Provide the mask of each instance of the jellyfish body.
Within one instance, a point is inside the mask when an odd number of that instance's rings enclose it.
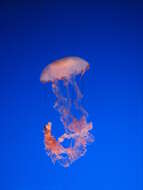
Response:
[[[87,122],[87,113],[81,105],[80,101],[82,97],[82,95],[76,81],[76,75],[83,75],[89,67],[88,62],[78,57],[67,57],[53,62],[44,68],[39,80],[43,83],[52,82],[52,90],[56,97],[56,101],[53,107],[58,111],[60,115],[60,119],[64,126],[65,133],[57,139],[52,135],[51,131],[51,127],[52,123],[50,122],[45,126],[44,133],[44,138],[45,148],[48,154],[51,158],[54,163],[57,161],[65,167],[68,167],[71,163],[79,158],[85,154],[87,145],[88,144],[94,141],[94,138],[90,131],[92,128],[92,122]],[[76,95],[74,99],[71,98],[69,89],[71,86],[74,91]],[[64,146],[64,141],[68,139],[70,141],[70,145],[67,147]],[[73,112],[73,107],[75,108],[74,110],[78,110],[79,117],[75,116]],[[61,82],[66,92],[63,94],[62,92],[63,88],[61,88]]]
[[[62,79],[68,80],[72,77],[70,76],[76,75],[82,73],[84,73],[89,67],[89,66],[88,62],[78,57],[68,57],[61,59],[54,62],[45,67],[45,68],[42,73],[40,77],[40,81],[45,83],[50,81],[54,82],[58,80],[64,80]]]

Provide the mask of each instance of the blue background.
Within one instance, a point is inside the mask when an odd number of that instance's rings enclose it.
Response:
[[[24,1],[1,1],[0,6],[0,120],[0,189],[23,190],[62,190],[66,189],[73,190],[80,189],[85,190],[90,189],[107,190],[116,189],[143,190],[143,88],[142,90],[143,79],[143,4],[138,1],[78,1],[46,1],[41,0],[40,2]],[[79,56],[88,60],[90,64],[90,69],[82,79],[80,87],[84,95],[83,104],[89,113],[89,120],[92,120],[94,127],[93,133],[96,139],[95,143],[88,147],[88,150],[85,156],[74,163],[70,168],[66,169],[57,164],[54,166],[49,158],[45,153],[43,141],[43,127],[46,122],[53,121],[53,130],[57,136],[63,129],[58,114],[52,107],[55,100],[54,96],[51,92],[51,88],[50,84],[45,86],[40,83],[39,78],[42,70],[48,63],[59,58],[70,55]]]

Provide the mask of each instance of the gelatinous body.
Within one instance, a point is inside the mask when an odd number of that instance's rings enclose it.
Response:
[[[82,95],[77,84],[76,79],[77,74],[83,74],[89,67],[88,62],[78,57],[68,57],[61,59],[50,64],[44,69],[39,80],[44,83],[48,82],[52,82],[52,90],[56,97],[56,101],[54,107],[60,114],[60,119],[64,126],[65,133],[57,139],[53,136],[51,131],[52,127],[52,123],[48,122],[44,129],[44,141],[46,150],[48,154],[51,158],[54,163],[57,161],[65,167],[68,167],[71,163],[79,158],[85,154],[86,150],[87,144],[92,142],[95,140],[90,132],[92,128],[92,122],[87,122],[87,113],[81,105],[80,101],[82,97]],[[64,140],[69,140],[70,142],[68,147],[64,146]],[[75,97],[72,97],[69,89],[75,92]],[[65,91],[63,94],[63,90]],[[75,114],[76,111],[76,116]]]

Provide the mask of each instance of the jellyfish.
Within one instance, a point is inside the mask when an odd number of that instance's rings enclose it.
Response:
[[[47,65],[43,70],[40,77],[40,81],[43,83],[51,83],[52,90],[56,97],[56,100],[54,104],[54,108],[58,111],[60,116],[60,120],[64,127],[64,134],[57,138],[52,135],[52,124],[50,121],[45,125],[44,130],[44,139],[45,149],[48,155],[51,159],[53,163],[58,162],[64,167],[68,167],[76,160],[85,155],[87,149],[87,145],[94,142],[94,136],[90,133],[93,127],[92,122],[88,122],[87,119],[88,115],[87,111],[83,108],[81,104],[81,100],[83,96],[79,88],[77,80],[78,76],[82,77],[85,72],[89,69],[89,65],[87,61],[81,58],[77,57],[66,57],[55,61]],[[68,140],[69,143],[68,146],[65,146],[64,142]]]

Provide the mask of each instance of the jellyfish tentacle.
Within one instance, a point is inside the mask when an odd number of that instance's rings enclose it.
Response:
[[[69,105],[71,105],[70,98],[69,94],[68,95],[69,97],[65,98],[60,91],[60,89],[58,85],[58,82],[56,82],[52,83],[52,85],[53,91],[57,98],[55,104],[54,103],[54,108],[57,109],[57,110],[60,114],[60,119],[64,126],[65,126],[65,129],[68,133],[68,131],[67,127],[72,120],[73,119],[73,115],[71,114]],[[68,91],[68,82],[66,85],[67,93],[70,93]],[[66,102],[69,101],[68,103]]]
[[[73,80],[72,83],[74,89],[76,93],[76,99],[74,100],[74,104],[76,108],[82,112],[82,114],[86,116],[87,118],[88,114],[87,112],[81,105],[81,100],[83,96],[75,80]]]

